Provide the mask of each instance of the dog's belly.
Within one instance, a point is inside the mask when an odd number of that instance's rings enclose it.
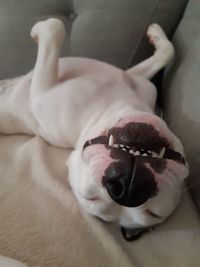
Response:
[[[19,132],[31,134],[39,134],[52,144],[64,147],[75,146],[81,134],[85,134],[97,121],[103,121],[104,127],[106,127],[106,120],[112,120],[115,115],[120,114],[130,109],[150,112],[153,112],[154,100],[155,89],[151,83],[142,77],[137,77],[131,78],[123,71],[111,65],[94,60],[79,58],[62,58],[59,62],[59,79],[60,83],[55,87],[48,90],[42,96],[37,99],[34,111],[31,106],[30,95],[30,89],[32,72],[22,77],[5,81],[1,81],[0,86],[1,97],[3,105],[11,108],[14,115],[9,121],[7,116],[2,132],[7,132],[12,133],[12,126],[13,122],[19,126]],[[97,136],[103,129],[100,125],[100,129],[96,129]],[[26,122],[22,127],[20,122],[21,118]],[[18,113],[20,118],[18,120]]]
[[[110,65],[93,60],[74,58],[65,58],[60,60],[59,69],[59,74],[60,84],[51,90],[47,91],[43,96],[39,98],[35,106],[35,116],[39,122],[43,126],[41,133],[51,144],[62,146],[75,146],[80,135],[85,135],[95,124],[97,128],[97,122],[101,123],[105,126],[101,126],[95,131],[94,135],[99,135],[113,121],[114,117],[122,115],[126,112],[142,111],[153,112],[153,108],[148,104],[149,96],[147,103],[142,97],[141,92],[146,89],[151,95],[154,88],[150,82],[140,77],[136,77],[132,79],[123,71]]]
[[[88,77],[95,78],[100,81],[102,81],[105,79],[114,80],[119,77],[123,75],[123,71],[120,69],[114,66],[97,60],[84,58],[68,57],[64,57],[66,58],[60,58],[59,63],[59,76],[61,81],[64,81],[68,79],[73,79],[79,77]]]
[[[150,81],[145,78],[141,76],[135,75],[129,76],[127,72],[112,65],[92,59],[80,58],[61,58],[59,62],[59,78],[60,82],[63,82],[71,80],[77,79],[77,90],[74,90],[74,99],[77,97],[77,93],[81,94],[81,98],[84,104],[89,104],[90,98],[95,98],[96,102],[99,100],[98,96],[107,98],[110,104],[113,102],[119,101],[123,98],[126,102],[126,104],[130,104],[138,109],[154,110],[156,98],[156,88]],[[91,90],[90,93],[85,95],[87,88],[82,85],[82,81],[87,81],[85,80],[93,82],[95,85],[96,89]],[[112,99],[108,99],[111,94]]]

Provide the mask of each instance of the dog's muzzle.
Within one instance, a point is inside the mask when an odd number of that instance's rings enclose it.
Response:
[[[158,190],[157,185],[155,181],[154,176],[149,169],[145,167],[143,159],[139,157],[132,158],[132,164],[127,164],[126,169],[121,165],[125,165],[119,162],[115,162],[109,166],[105,172],[105,176],[103,177],[102,182],[111,198],[117,203],[124,206],[129,207],[136,207],[141,205],[146,202],[150,198],[151,198],[157,194]]]
[[[128,207],[137,207],[145,203],[149,199],[155,196],[158,192],[158,186],[155,177],[155,173],[161,174],[166,169],[167,163],[167,158],[181,164],[185,164],[185,160],[183,156],[169,147],[167,140],[159,136],[159,134],[150,126],[141,124],[142,128],[140,132],[140,124],[133,123],[129,126],[138,128],[133,130],[128,128],[128,130],[120,129],[110,131],[109,136],[100,136],[91,140],[86,142],[83,148],[83,150],[87,147],[96,144],[100,144],[105,145],[106,149],[110,150],[110,156],[113,160],[105,170],[102,179],[102,183],[112,200],[121,205]],[[145,125],[147,129],[143,129]],[[140,140],[137,142],[134,140]],[[153,134],[148,134],[153,132]]]

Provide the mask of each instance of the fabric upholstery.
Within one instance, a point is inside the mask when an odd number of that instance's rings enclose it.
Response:
[[[67,32],[65,46],[64,44],[62,55],[69,55],[93,58],[108,62],[123,68],[127,68],[131,65],[145,58],[152,52],[145,36],[146,29],[149,24],[153,22],[159,22],[170,36],[172,34],[180,18],[188,0],[181,0],[177,1],[171,0],[166,1],[164,0],[95,0],[46,0],[41,1],[37,0],[31,1],[23,0],[19,1],[7,0],[1,0],[0,6],[0,79],[6,78],[23,74],[33,68],[36,54],[36,47],[29,36],[30,29],[35,22],[42,19],[53,16],[59,17],[64,21]]]
[[[16,136],[1,136],[0,141],[0,246],[0,254],[27,263],[29,267],[138,267],[198,267],[200,260],[200,219],[192,201],[185,190],[183,200],[180,206],[172,216],[164,223],[134,242],[128,242],[124,240],[120,232],[120,228],[114,223],[107,223],[87,214],[81,210],[68,184],[65,161],[70,151],[49,146],[40,137]]]
[[[173,39],[176,49],[176,60],[169,70],[166,79],[163,92],[163,100],[165,108],[164,111],[167,122],[173,131],[180,137],[184,144],[190,167],[190,174],[188,186],[191,190],[193,196],[199,208],[200,208],[200,141],[199,135],[200,129],[200,101],[199,103],[200,95],[199,85],[200,83],[199,69],[200,63],[200,31],[199,0],[191,0],[188,6],[185,14],[175,34]]]

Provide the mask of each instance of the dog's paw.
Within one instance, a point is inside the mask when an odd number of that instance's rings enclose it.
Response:
[[[157,55],[159,55],[163,58],[166,58],[167,61],[169,61],[173,59],[175,54],[175,52],[174,48],[172,44],[168,39],[165,33],[161,27],[157,24],[154,23],[149,26],[147,31],[147,35],[149,39],[149,42],[154,46],[156,51],[157,51]]]
[[[39,42],[41,38],[46,39],[50,39],[55,41],[56,42],[62,43],[64,39],[65,33],[65,29],[64,25],[62,21],[56,18],[51,18],[44,21],[40,21],[35,24],[32,29],[30,34],[33,40],[37,43]]]
[[[168,42],[167,36],[166,35],[162,29],[159,25],[154,23],[155,24],[151,24],[148,28],[147,33],[148,39],[149,37],[149,42],[153,45],[158,49],[161,44],[162,46],[162,42],[166,42],[166,41]]]

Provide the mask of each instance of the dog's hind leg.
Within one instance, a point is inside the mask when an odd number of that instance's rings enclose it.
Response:
[[[160,26],[156,24],[151,24],[153,25],[150,25],[147,31],[147,35],[151,44],[155,47],[155,53],[149,58],[128,70],[127,71],[128,74],[132,76],[133,75],[139,75],[144,77],[148,79],[151,79],[157,72],[163,68],[173,60],[175,53],[175,52],[174,48],[172,44],[168,39],[164,32]]]

